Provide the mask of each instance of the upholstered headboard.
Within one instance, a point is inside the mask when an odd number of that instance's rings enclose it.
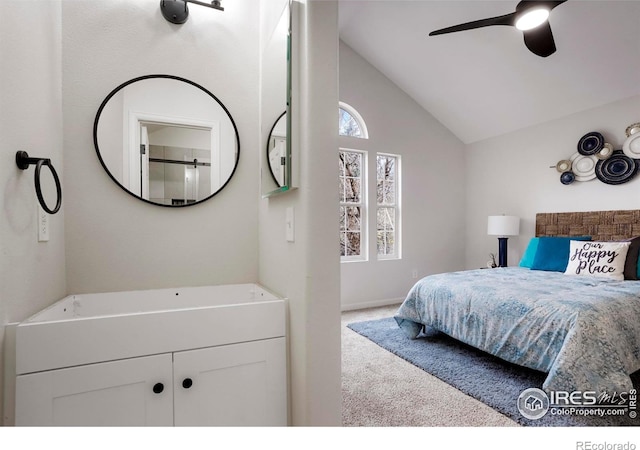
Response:
[[[581,236],[585,235],[592,236],[592,240],[606,241],[626,239],[640,235],[640,210],[620,210],[614,211],[571,212],[567,213],[536,213],[536,236]]]

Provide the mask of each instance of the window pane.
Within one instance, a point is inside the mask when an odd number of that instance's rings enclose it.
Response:
[[[362,160],[362,156],[360,153],[352,152],[340,152],[344,159],[345,169],[344,176],[351,177],[359,177],[361,173]]]
[[[378,155],[377,158],[377,180],[380,181],[384,180],[385,176],[385,162],[386,158],[384,156]]]
[[[396,201],[395,183],[396,177],[396,157],[387,155],[377,155],[377,201],[378,205],[385,204],[394,205]]]
[[[363,162],[361,153],[356,152],[340,151],[340,158],[343,168],[340,180],[340,185],[341,193],[340,202],[361,203],[361,194],[362,182],[361,178],[362,172],[362,166]]]
[[[378,255],[395,255],[395,208],[379,208],[377,212],[377,251]]]
[[[379,208],[377,212],[377,231],[391,231],[395,230],[395,208]]]
[[[389,232],[385,234],[387,235],[386,242],[387,248],[386,246],[385,253],[387,255],[394,255],[395,253],[395,233],[393,232]]]
[[[385,226],[385,216],[383,210],[384,209],[378,209],[377,212],[377,221],[376,230],[379,231],[384,231],[386,227]]]
[[[346,232],[346,245],[347,247],[346,252],[346,256],[356,256],[360,255],[360,232]]]
[[[361,232],[361,212],[360,207],[347,207],[346,224],[346,229],[350,231],[356,231]]]
[[[364,166],[366,162],[364,152],[341,150],[339,154],[339,162],[340,172],[339,183],[340,195],[340,236],[341,256],[359,256],[363,254],[361,247],[364,243],[361,238],[364,225],[364,218],[366,205],[363,203],[365,196]]]
[[[399,248],[396,247],[396,236],[397,238],[396,222],[399,218],[399,201],[398,170],[399,156],[378,154],[376,160],[376,198],[378,207],[376,217],[376,239],[377,251],[379,256],[399,257]]]
[[[394,205],[396,201],[395,183],[391,181],[378,181],[377,186],[377,205]]]
[[[395,182],[391,181],[389,181],[384,183],[383,196],[383,203],[391,205],[395,204],[396,195],[395,192]]]
[[[393,255],[395,252],[395,233],[391,232],[382,232],[378,231],[377,234],[377,251],[378,255]]]
[[[361,182],[359,178],[345,178],[345,197],[344,201],[346,202],[359,203],[361,198]]]
[[[395,180],[395,157],[386,155],[377,155],[377,180]]]
[[[348,112],[341,108],[339,108],[339,133],[341,136],[362,137],[362,133],[360,127],[358,123]]]
[[[393,157],[388,157],[386,158],[385,167],[385,179],[391,181],[395,180],[395,158]]]

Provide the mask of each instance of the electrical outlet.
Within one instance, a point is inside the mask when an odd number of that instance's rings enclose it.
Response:
[[[417,269],[413,269],[412,274],[412,278],[414,279],[418,278],[418,271]]]
[[[38,242],[44,242],[49,241],[49,225],[50,217],[39,204],[38,207],[38,218],[37,222],[38,230]]]

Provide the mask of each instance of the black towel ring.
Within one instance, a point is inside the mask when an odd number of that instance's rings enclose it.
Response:
[[[40,204],[45,211],[50,214],[56,214],[60,209],[62,201],[62,193],[60,181],[56,171],[52,164],[50,159],[46,158],[33,158],[29,157],[28,153],[24,151],[18,151],[16,154],[16,165],[22,170],[26,170],[30,165],[34,164],[36,165],[35,176],[34,175],[36,193]],[[56,186],[57,198],[56,207],[52,210],[47,206],[42,193],[40,180],[41,174],[41,169],[43,165],[48,166],[53,176]]]

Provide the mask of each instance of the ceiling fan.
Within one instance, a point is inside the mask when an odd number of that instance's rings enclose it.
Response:
[[[503,25],[514,26],[523,32],[524,42],[527,48],[535,54],[542,57],[546,57],[557,51],[548,18],[552,9],[568,0],[547,1],[541,0],[537,1],[523,0],[517,4],[515,12],[504,15],[465,23],[445,28],[431,32],[428,36],[432,36],[490,26],[497,25]]]

